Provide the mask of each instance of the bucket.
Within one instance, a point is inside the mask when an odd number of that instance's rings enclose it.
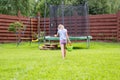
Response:
[[[73,46],[70,44],[68,44],[66,48],[67,48],[67,52],[68,50],[69,52],[73,50]]]

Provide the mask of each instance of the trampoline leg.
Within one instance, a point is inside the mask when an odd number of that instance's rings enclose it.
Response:
[[[90,40],[87,35],[87,50],[90,46]]]

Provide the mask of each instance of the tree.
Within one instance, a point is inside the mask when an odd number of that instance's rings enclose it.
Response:
[[[20,40],[21,38],[21,30],[25,28],[24,24],[18,21],[11,23],[8,28],[8,31],[16,33],[16,39]]]
[[[18,11],[20,10],[22,15],[27,16],[34,16],[38,13],[36,12],[40,12],[42,17],[45,15],[45,8],[46,10],[46,16],[49,16],[49,6],[50,4],[54,5],[58,5],[63,3],[61,2],[64,1],[64,4],[77,5],[85,3],[85,1],[87,1],[89,8],[89,14],[101,14],[112,13],[116,13],[119,9],[120,11],[120,0],[114,0],[116,1],[112,0],[0,0],[0,14],[6,14],[13,15],[17,15]]]
[[[28,0],[0,0],[0,13],[3,14],[16,15],[17,15],[18,11],[20,10],[22,14],[23,15],[24,15],[28,16],[30,12],[30,1]]]
[[[120,6],[119,3],[120,5],[120,0],[115,0],[117,1],[111,0],[88,0],[89,9],[89,13],[92,14],[107,14],[119,12],[117,11],[120,10]]]
[[[24,25],[20,22],[16,21],[16,22],[11,23],[8,28],[8,31],[15,32],[15,33],[20,30],[24,28]]]
[[[91,1],[89,0],[88,4],[89,2],[89,13],[92,14],[101,14],[108,13],[108,12],[106,4],[107,0],[95,0]]]
[[[62,3],[62,0],[38,0],[35,8],[35,13],[40,12],[42,17],[44,17],[45,13],[45,8],[46,10],[46,15],[48,18],[49,14],[49,6],[53,4],[54,5],[58,5]]]
[[[120,11],[120,0],[114,0],[116,1],[112,0],[107,0],[107,5],[109,13],[116,13],[119,9]]]

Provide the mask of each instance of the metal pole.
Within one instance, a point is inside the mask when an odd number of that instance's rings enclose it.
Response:
[[[40,14],[39,12],[37,16],[38,22],[38,27],[37,25],[38,29],[37,28],[38,31],[38,47],[40,44],[40,36],[41,38],[40,33]]]
[[[47,4],[46,6],[46,0],[45,1],[45,6],[44,17],[44,38],[46,36],[46,19],[45,21],[46,15],[46,8]],[[44,40],[44,42],[46,42],[45,39]]]
[[[62,7],[61,5],[62,9],[62,23],[64,26],[64,1],[62,1]]]
[[[87,2],[87,0],[85,0],[84,6],[85,16],[86,23],[87,35],[86,34],[87,38],[87,47],[88,49],[90,45],[90,41],[89,37],[90,33],[89,22],[89,17],[88,16],[89,12]]]

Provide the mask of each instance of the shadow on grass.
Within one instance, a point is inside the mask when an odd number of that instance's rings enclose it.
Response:
[[[73,47],[73,49],[87,49],[84,47]]]
[[[73,47],[74,50],[81,49],[88,49],[85,47]],[[61,48],[59,47],[56,49],[59,50]]]

